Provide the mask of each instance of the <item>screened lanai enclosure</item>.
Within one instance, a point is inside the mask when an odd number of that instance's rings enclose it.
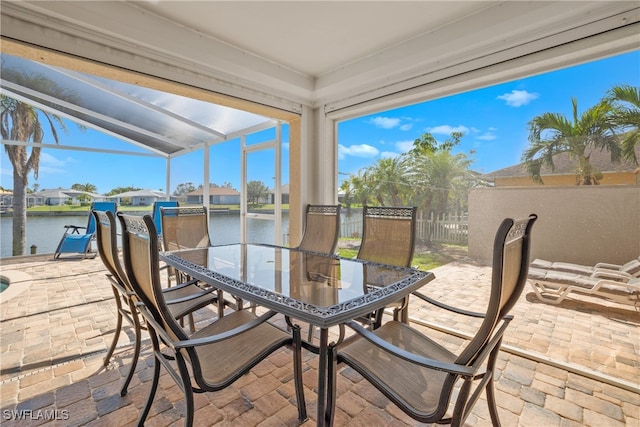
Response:
[[[288,125],[288,164],[278,164],[281,141],[266,141],[244,151],[264,148],[273,151],[274,171],[288,170],[290,244],[298,242],[302,229],[305,204],[338,202],[337,124],[354,117],[437,98],[638,49],[640,45],[640,6],[632,1],[558,2],[477,1],[355,2],[193,2],[173,1],[73,2],[3,1],[1,7],[1,31],[3,60],[2,91],[122,139],[150,154],[167,158],[166,177],[173,159],[192,150],[208,150],[212,145],[269,127]],[[23,83],[16,75],[4,70],[16,66],[25,76],[32,71],[48,75],[66,97],[59,97]],[[208,167],[203,167],[203,182],[208,182]]]

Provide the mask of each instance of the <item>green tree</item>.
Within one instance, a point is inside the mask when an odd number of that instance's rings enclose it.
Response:
[[[71,186],[71,188],[78,191],[82,191],[92,193],[96,193],[98,188],[94,185],[90,183],[80,184],[81,183],[76,183]]]
[[[126,187],[116,187],[105,195],[110,196],[126,192],[132,191],[136,191],[141,190],[141,188],[130,186]]]
[[[248,202],[254,205],[260,204],[269,194],[269,188],[261,181],[254,180],[247,183],[247,198]]]
[[[380,159],[373,165],[368,168],[367,173],[372,184],[370,190],[373,197],[378,205],[385,206],[389,205],[394,206],[402,206],[406,200],[405,196],[410,188],[406,175],[407,169],[404,155],[396,157]]]
[[[0,119],[2,138],[8,140],[32,143],[32,146],[4,144],[4,148],[13,167],[13,236],[12,255],[25,255],[26,245],[26,203],[28,180],[29,173],[33,172],[35,180],[38,176],[41,146],[44,136],[42,117],[48,122],[54,142],[59,143],[56,125],[66,131],[66,125],[60,117],[35,108],[30,105],[4,95],[0,95]]]
[[[621,139],[622,151],[623,157],[638,164],[638,160],[635,151],[636,146],[640,144],[640,88],[629,85],[623,85],[612,88],[607,92],[605,100],[611,103],[613,107],[612,118],[614,124],[618,127],[618,131],[624,133]]]
[[[356,174],[352,174],[349,179],[349,184],[352,188],[353,200],[362,205],[368,205],[373,196],[375,188],[375,181],[369,172],[368,168],[359,170]]]
[[[192,182],[188,182],[186,183],[182,183],[176,186],[176,188],[173,193],[174,196],[181,196],[196,190],[195,186]]]
[[[97,193],[97,187],[91,183],[79,184],[81,183],[76,183],[71,186],[72,189],[79,191],[90,193]],[[91,196],[87,194],[81,194],[78,198],[82,204],[89,204],[90,200],[91,200]]]
[[[347,209],[350,209],[353,202],[353,197],[352,195],[353,191],[351,183],[352,182],[348,179],[344,179],[340,186],[340,190],[343,192],[342,201]]]
[[[523,153],[522,160],[528,172],[536,182],[543,183],[541,176],[541,170],[543,166],[548,166],[554,171],[555,167],[553,157],[560,153],[568,153],[570,157],[576,161],[577,185],[590,185],[598,183],[598,173],[590,163],[590,155],[593,150],[605,150],[610,153],[612,161],[619,161],[621,157],[621,149],[615,134],[615,126],[612,119],[612,105],[605,100],[590,108],[580,115],[578,111],[578,101],[572,97],[572,120],[567,119],[564,115],[556,113],[544,113],[532,119],[529,123],[529,145]]]
[[[422,216],[428,218],[432,213],[437,217],[445,213],[452,207],[460,208],[467,206],[468,191],[470,187],[477,185],[477,178],[470,168],[473,161],[464,153],[453,154],[451,150],[459,144],[463,134],[458,132],[453,132],[448,139],[441,143],[437,142],[431,134],[427,133],[414,141],[414,147],[408,154],[408,175],[411,195],[408,204],[417,206]],[[430,241],[430,233],[426,237]]]

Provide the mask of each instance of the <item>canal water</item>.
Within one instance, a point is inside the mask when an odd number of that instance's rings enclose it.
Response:
[[[86,216],[27,216],[27,237],[26,241],[27,247],[26,251],[29,255],[32,244],[37,246],[37,253],[42,254],[54,252],[64,232],[64,225],[78,225],[85,226],[87,221]],[[240,218],[239,214],[228,213],[230,214],[213,214],[210,218],[210,236],[213,244],[219,244],[234,243],[240,241]],[[270,220],[250,219],[248,225],[248,242],[274,243],[274,224]],[[0,221],[0,257],[9,257],[12,253],[12,216],[1,216]],[[288,213],[283,213],[283,221],[282,230],[286,235],[288,228]],[[286,242],[286,236],[282,239]]]

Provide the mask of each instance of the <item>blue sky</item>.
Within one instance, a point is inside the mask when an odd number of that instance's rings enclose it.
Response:
[[[483,174],[519,163],[521,154],[527,145],[527,123],[534,117],[547,111],[571,116],[571,97],[577,98],[579,113],[597,103],[609,88],[622,84],[640,86],[640,51],[629,53],[523,79],[354,119],[340,123],[338,129],[340,179],[385,157],[396,156],[410,149],[414,140],[428,131],[441,142],[453,131],[461,131],[465,135],[456,150],[468,153],[474,149],[472,168]],[[44,149],[41,156],[39,180],[29,177],[29,187],[37,181],[40,189],[68,188],[75,183],[90,183],[95,185],[100,193],[105,193],[116,187],[132,186],[146,189],[165,190],[164,172],[166,163],[164,159],[55,149]],[[228,181],[238,190],[240,181],[240,163],[239,140],[213,146],[211,153],[211,182],[222,184]],[[116,150],[132,151],[132,145],[92,130],[81,132],[70,122],[67,134],[60,133],[61,145],[88,145]],[[178,184],[189,182],[202,184],[203,168],[202,152],[179,156],[171,162],[171,192]],[[271,187],[273,174],[271,154],[252,154],[249,160],[253,174],[248,178],[260,180]],[[0,183],[5,189],[13,186],[11,165],[3,149],[0,167]],[[283,183],[287,183],[288,145],[287,126],[283,133]],[[249,142],[273,139],[274,132],[262,132]],[[48,134],[44,142],[55,143]]]

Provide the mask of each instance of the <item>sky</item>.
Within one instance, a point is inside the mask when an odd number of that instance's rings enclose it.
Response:
[[[428,131],[441,143],[455,130],[464,134],[460,145],[453,151],[467,153],[473,161],[472,169],[481,173],[487,173],[517,164],[528,142],[528,122],[536,116],[547,112],[560,113],[571,119],[571,98],[577,98],[579,114],[596,104],[611,87],[624,84],[640,86],[640,50],[501,84],[345,121],[338,124],[339,181],[382,158],[396,156],[412,148],[413,141]],[[98,193],[106,193],[117,187],[132,187],[165,191],[165,159],[47,148],[41,152],[39,178],[29,177],[29,189],[37,182],[39,189],[69,188],[75,183],[96,185]],[[238,190],[240,186],[240,141],[234,140],[211,147],[210,181],[220,185],[228,183]],[[67,132],[60,132],[60,145],[89,145],[114,150],[132,151],[132,145],[94,130],[82,131],[68,121]],[[201,151],[177,157],[171,163],[171,193],[180,184],[192,182],[196,187],[203,183],[203,156]],[[259,180],[269,187],[273,185],[273,153],[250,153],[248,180]],[[0,161],[0,185],[4,188],[13,188],[12,167],[3,149]],[[288,184],[288,127],[283,127],[283,184]],[[250,136],[249,144],[274,139],[273,130]],[[43,142],[53,144],[52,135],[46,134]]]

